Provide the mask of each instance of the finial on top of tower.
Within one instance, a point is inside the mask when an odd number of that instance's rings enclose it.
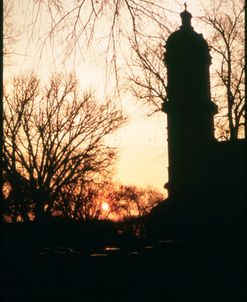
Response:
[[[191,21],[192,15],[187,10],[187,4],[185,1],[184,5],[185,9],[180,15],[182,20],[182,26],[179,28],[184,29],[193,29],[193,27],[191,25]]]

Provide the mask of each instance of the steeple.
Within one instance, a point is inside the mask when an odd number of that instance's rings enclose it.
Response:
[[[193,27],[191,25],[191,20],[192,16],[190,12],[187,11],[187,5],[188,4],[184,3],[185,9],[180,15],[182,20],[182,25],[180,27],[181,29],[188,30],[193,30]]]

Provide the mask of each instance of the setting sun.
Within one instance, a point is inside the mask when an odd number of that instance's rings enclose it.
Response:
[[[109,207],[108,203],[104,202],[103,202],[101,206],[103,211],[105,211],[109,210]]]

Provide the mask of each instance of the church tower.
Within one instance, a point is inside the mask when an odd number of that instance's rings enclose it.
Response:
[[[167,68],[167,75],[168,79],[167,88],[167,99],[163,106],[163,110],[167,113],[168,121],[168,134],[169,182],[165,185],[169,193],[169,197],[176,200],[184,199],[187,197],[195,196],[197,192],[202,194],[210,173],[208,153],[211,146],[215,141],[214,136],[214,126],[213,117],[217,110],[217,106],[211,101],[210,88],[209,68],[211,63],[208,44],[201,34],[196,33],[191,25],[191,21],[192,15],[185,9],[180,15],[182,20],[182,24],[178,30],[171,34],[166,43],[166,51],[164,60]]]

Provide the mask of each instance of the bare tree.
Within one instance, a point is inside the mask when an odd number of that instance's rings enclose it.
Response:
[[[103,205],[107,200],[106,195],[108,194],[109,182],[106,180],[111,176],[107,172],[99,176],[101,179],[96,181],[88,180],[82,178],[78,179],[76,183],[72,183],[68,185],[63,187],[61,193],[54,209],[54,214],[61,216],[67,219],[81,221],[86,221],[98,219],[105,219],[109,216],[111,209],[104,210]]]
[[[14,0],[6,0],[4,1],[3,2],[3,56],[5,65],[9,65],[10,63],[10,56],[15,53],[15,45],[17,41],[21,34],[21,32],[20,28],[17,29],[14,24],[13,17]]]
[[[62,188],[70,184],[76,183],[78,179],[92,180],[97,179],[98,174],[108,171],[116,159],[116,150],[107,146],[104,142],[105,137],[117,129],[125,122],[125,118],[110,100],[103,102],[97,101],[92,93],[86,93],[81,97],[77,81],[74,76],[54,75],[43,90],[39,81],[34,74],[26,76],[20,76],[14,79],[10,92],[5,91],[4,100],[5,104],[4,111],[4,132],[5,136],[4,147],[4,158],[5,178],[11,184],[12,193],[8,196],[16,201],[26,205],[26,214],[32,211],[36,219],[41,219],[46,215],[51,214]],[[20,196],[13,193],[20,189],[19,182],[25,190],[25,201]]]
[[[147,39],[144,41],[139,41],[136,45],[132,45],[132,50],[131,61],[129,60],[127,76],[125,83],[127,90],[131,92],[136,99],[136,100],[148,105],[150,115],[156,112],[161,111],[163,101],[165,100],[167,92],[166,80],[167,78],[166,73],[166,69],[163,62],[164,50],[165,41],[168,34],[168,30],[161,35],[149,40]]]
[[[129,186],[121,185],[114,188],[113,192],[109,196],[109,200],[113,200],[115,202],[112,206],[112,212],[116,214],[119,218],[126,221],[128,220],[132,220],[132,230],[136,235],[141,236],[143,230],[143,226],[144,218],[154,207],[164,200],[164,196],[156,190],[151,188],[139,188],[135,186]]]
[[[12,17],[11,13],[13,9],[13,2],[9,0],[10,1],[4,1],[3,6],[3,53],[5,57],[9,55],[11,50],[12,45],[15,39],[14,38],[14,29],[13,24],[11,18]]]
[[[243,0],[219,0],[210,2],[210,6],[204,8],[204,14],[200,19],[207,25],[212,34],[209,40],[213,61],[214,74],[212,78],[214,84],[212,89],[219,107],[219,114],[216,118],[216,123],[218,135],[220,139],[235,140],[239,137],[244,137],[244,132],[245,98],[245,86],[244,88],[245,74],[244,35],[244,15],[245,5]]]
[[[139,188],[135,186],[120,185],[119,187],[114,188],[115,190],[110,194],[110,198],[114,200],[120,201],[116,205],[116,211],[120,210],[123,212],[123,216],[144,216],[148,214],[154,206],[156,206],[164,198],[162,194],[154,189],[150,188]]]
[[[138,44],[140,39],[147,41],[155,37],[162,32],[167,32],[167,24],[165,14],[168,10],[164,5],[163,0],[114,0],[110,1],[106,0],[100,0],[96,1],[88,0],[74,0],[69,2],[60,0],[38,0],[20,4],[26,11],[30,11],[29,15],[32,19],[26,28],[27,37],[29,42],[37,38],[38,42],[38,52],[41,57],[47,46],[52,46],[54,50],[59,47],[61,53],[64,61],[72,57],[79,57],[82,61],[88,49],[97,49],[97,53],[105,67],[106,78],[105,83],[108,83],[108,78],[115,74],[115,83],[119,88],[121,78],[118,73],[124,69],[124,56],[133,46]],[[46,22],[42,23],[45,17]],[[57,55],[55,53],[54,61]]]
[[[80,38],[86,37],[88,46],[100,29],[103,33],[102,37],[107,41],[108,58],[113,58],[116,54],[116,47],[120,40],[127,37],[134,41],[138,35],[147,35],[147,22],[150,29],[155,24],[165,29],[164,16],[164,11],[167,9],[162,5],[164,1],[158,1],[148,0],[144,1],[138,0],[111,0],[113,1],[103,0],[93,1],[89,0],[71,1],[69,5],[66,1],[59,1],[55,0],[43,1],[39,0],[34,2],[32,7],[33,11],[33,23],[32,34],[40,25],[37,20],[39,15],[45,10],[49,12],[50,22],[50,29],[47,34],[46,38],[44,42],[48,41],[60,33],[65,34],[67,42],[65,46],[66,53],[70,54],[73,50],[80,42]],[[104,28],[101,27],[104,23]]]
[[[105,219],[107,218],[119,221],[120,220],[129,220],[133,218],[135,219],[135,230],[140,229],[142,225],[144,216],[146,216],[164,197],[161,193],[151,188],[138,188],[134,186],[119,185],[111,181],[110,175],[106,173],[100,176],[101,180],[96,182],[94,181],[88,181],[82,178],[76,182],[63,187],[61,194],[54,208],[55,215],[59,215],[69,219],[84,221],[96,219]],[[103,207],[107,204],[107,208]]]

